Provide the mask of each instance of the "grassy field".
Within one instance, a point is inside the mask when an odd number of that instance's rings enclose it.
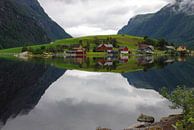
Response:
[[[117,44],[120,46],[126,46],[131,50],[129,51],[135,52],[137,48],[137,44],[142,41],[143,41],[143,38],[139,37],[124,35],[103,35],[99,36],[91,36],[76,38],[72,38],[59,40],[46,44],[39,45],[29,46],[34,49],[38,49],[42,47],[43,46],[47,47],[45,48],[52,47],[56,47],[58,45],[68,45],[79,44],[80,40],[85,44],[89,43],[90,45],[90,52],[88,53],[89,57],[91,55],[96,55],[98,53],[93,53],[92,50],[94,47],[95,46],[94,39],[106,40],[108,38],[113,38],[117,40]],[[22,49],[22,47],[18,47],[16,48],[12,48],[8,49],[0,50],[0,54],[5,53],[20,53]],[[102,55],[102,53],[100,54],[97,55],[100,55]]]

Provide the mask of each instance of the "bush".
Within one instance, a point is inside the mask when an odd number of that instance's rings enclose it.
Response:
[[[28,49],[25,45],[24,48],[23,46],[21,51],[24,52],[28,51]]]
[[[172,102],[172,104],[171,108],[174,109],[182,109],[183,111],[183,120],[177,122],[178,127],[182,127],[188,129],[194,126],[194,89],[190,89],[185,87],[186,86],[178,86],[177,89],[172,92],[170,92],[166,89],[168,88],[162,88],[161,93],[162,95],[170,101]]]

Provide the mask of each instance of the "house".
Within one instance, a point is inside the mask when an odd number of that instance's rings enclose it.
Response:
[[[129,54],[129,50],[128,47],[121,47],[119,48],[120,54]]]
[[[112,52],[113,50],[113,45],[111,44],[100,44],[96,49],[97,52]]]
[[[144,44],[140,43],[139,45],[138,43],[138,52],[143,53],[149,54],[153,54],[154,52],[154,47],[151,45]]]
[[[74,46],[72,50],[65,51],[67,52],[65,53],[69,56],[85,56],[86,54],[86,49],[84,48],[80,45],[78,46]]]
[[[187,52],[187,47],[183,45],[181,47],[180,45],[177,49],[177,53],[178,51],[182,56],[182,54],[186,54]]]
[[[165,50],[167,54],[168,53],[174,54],[176,52],[176,48],[173,46],[165,46]]]

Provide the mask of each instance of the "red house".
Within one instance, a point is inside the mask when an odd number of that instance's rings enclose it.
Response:
[[[128,47],[120,47],[119,50],[121,54],[128,54],[129,52],[129,51]]]
[[[111,44],[100,44],[96,49],[96,51],[101,52],[106,52],[107,51],[108,52],[112,52],[113,48],[113,45]]]

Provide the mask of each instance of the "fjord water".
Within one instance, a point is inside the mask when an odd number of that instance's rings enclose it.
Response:
[[[194,73],[193,58],[189,58],[185,61],[172,63],[160,68],[153,67],[146,69],[133,72],[118,73],[106,72],[91,72],[76,70],[66,70],[52,65],[54,64],[44,64],[42,63],[4,60],[0,60],[0,71],[1,75],[0,80],[0,114],[1,130],[35,130],[39,129],[44,130],[95,130],[98,126],[111,128],[114,130],[120,130],[126,128],[132,124],[136,123],[137,117],[142,113],[154,116],[158,120],[162,117],[179,112],[172,110],[169,107],[170,103],[159,94],[158,91],[163,86],[173,89],[179,84],[184,84],[191,88],[194,83],[193,76],[194,78]]]

